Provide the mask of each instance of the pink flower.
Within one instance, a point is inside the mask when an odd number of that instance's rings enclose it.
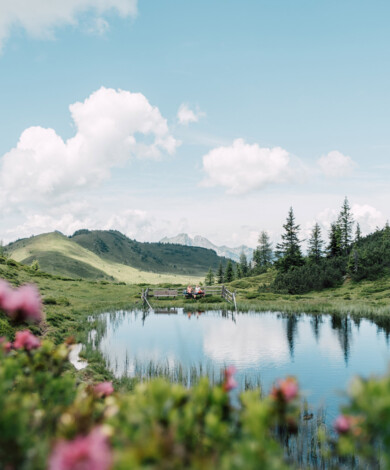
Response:
[[[0,337],[0,347],[2,347],[4,351],[8,353],[12,348],[12,343],[8,341],[7,340],[5,337]]]
[[[286,402],[289,402],[298,396],[299,388],[296,379],[292,377],[287,377],[286,379],[278,381],[277,385],[273,387],[271,394],[272,397],[276,399],[280,399]]]
[[[226,368],[224,372],[225,376],[225,380],[223,385],[223,389],[227,392],[237,387],[237,383],[234,378],[233,376],[237,371],[236,367],[232,365],[227,368]]]
[[[101,397],[105,397],[111,395],[114,391],[114,389],[111,382],[105,381],[107,382],[102,382],[98,384],[94,387],[94,390],[95,394]]]
[[[6,291],[2,300],[2,307],[5,312],[14,319],[22,321],[27,320],[38,322],[42,320],[43,316],[42,311],[42,302],[38,289],[33,285],[25,285],[15,289],[9,289]]]
[[[351,422],[351,417],[343,415],[341,415],[336,418],[333,425],[337,433],[342,434],[344,434],[348,432],[351,428],[352,420]]]
[[[112,460],[111,451],[106,437],[99,428],[95,428],[86,436],[79,436],[71,441],[67,441],[63,440],[58,442],[55,446],[49,460],[48,470],[108,470],[111,466]]]
[[[15,349],[24,349],[30,351],[31,349],[35,349],[39,347],[40,347],[41,344],[39,339],[32,334],[29,330],[22,330],[24,331],[20,331],[16,332],[14,344],[13,345]]]
[[[9,283],[6,281],[2,279],[0,279],[0,309],[5,310],[4,305],[4,301],[8,296],[10,291],[12,291],[12,289]]]

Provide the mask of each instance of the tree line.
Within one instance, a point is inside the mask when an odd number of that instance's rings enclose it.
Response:
[[[390,227],[388,222],[383,229],[378,229],[367,237],[362,237],[359,223],[355,223],[347,196],[345,197],[337,219],[331,223],[328,235],[328,240],[324,240],[320,225],[316,222],[311,231],[307,246],[307,253],[304,254],[301,247],[300,226],[296,223],[293,208],[290,207],[281,237],[281,241],[273,248],[269,235],[265,230],[261,232],[251,261],[248,261],[244,253],[240,255],[240,260],[233,269],[233,264],[230,260],[224,271],[221,263],[215,277],[211,267],[205,279],[206,284],[229,282],[240,278],[262,274],[272,267],[276,269],[276,277],[270,289],[274,291],[294,294],[338,286],[347,275],[354,280],[369,279],[375,279],[384,274],[390,272]]]

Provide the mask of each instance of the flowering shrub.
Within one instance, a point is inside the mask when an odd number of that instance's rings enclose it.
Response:
[[[17,322],[23,322],[23,321],[39,323],[43,318],[42,301],[38,290],[33,284],[27,284],[17,288],[12,288],[10,284],[7,281],[0,279],[0,310],[4,311],[8,317]]]
[[[0,456],[1,468],[31,470],[41,469],[58,470],[161,469],[188,469],[254,470],[259,468],[280,470],[289,468],[280,442],[285,442],[298,428],[300,416],[298,383],[291,377],[276,382],[269,396],[261,399],[258,391],[248,391],[241,394],[239,408],[232,407],[229,394],[235,386],[233,366],[226,369],[223,384],[211,387],[206,377],[191,389],[159,379],[137,385],[132,392],[121,394],[115,392],[112,382],[103,382],[95,385],[78,382],[68,361],[70,344],[55,346],[49,341],[36,338],[29,330],[17,331],[13,343],[0,337]],[[324,450],[333,458],[352,459],[357,468],[390,468],[390,377],[369,380],[357,379],[350,390],[351,401],[334,423],[335,433],[330,436],[321,435]]]
[[[257,392],[247,392],[242,395],[242,407],[239,411],[231,406],[228,390],[233,388],[233,368],[226,370],[226,382],[212,388],[206,378],[190,390],[160,379],[138,385],[128,394],[116,394],[110,381],[94,385],[78,384],[68,361],[70,346],[64,344],[57,346],[46,340],[40,341],[27,330],[17,332],[13,344],[4,339],[0,340],[0,461],[4,467],[11,469],[30,469],[69,470],[77,468],[98,470],[138,468],[158,469],[162,468],[173,469],[192,468],[215,469],[262,468],[279,469],[288,468],[284,462],[282,449],[272,436],[277,416],[275,398],[260,400]]]

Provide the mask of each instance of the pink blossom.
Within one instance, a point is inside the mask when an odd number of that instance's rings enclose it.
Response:
[[[225,380],[223,385],[223,389],[228,392],[229,391],[237,387],[237,383],[234,378],[233,376],[237,371],[236,367],[232,365],[227,368],[226,368],[224,372],[225,376]]]
[[[33,285],[25,285],[15,289],[8,289],[5,294],[2,300],[2,307],[5,312],[14,319],[22,321],[25,320],[30,320],[38,322],[42,320],[43,316],[42,311],[42,302],[38,289]]]
[[[112,382],[106,381],[107,382],[102,382],[98,384],[94,387],[94,390],[95,394],[101,397],[103,397],[111,395],[114,391],[114,389],[112,385]]]
[[[289,402],[298,396],[299,388],[296,379],[292,377],[288,377],[283,380],[279,380],[276,386],[274,386],[272,391],[271,396],[276,399],[281,399],[286,402]]]
[[[112,460],[111,451],[106,437],[99,428],[95,428],[86,436],[79,436],[71,441],[60,440],[55,446],[49,460],[49,470],[108,470],[111,466]]]
[[[0,337],[0,347],[2,347],[4,351],[8,353],[12,348],[12,343],[8,341],[7,340],[5,337]]]
[[[334,427],[337,433],[341,434],[345,434],[346,433],[350,430],[352,422],[351,421],[351,417],[343,415],[339,415],[334,422]]]
[[[12,291],[12,289],[9,283],[6,281],[2,279],[0,279],[0,309],[5,310],[4,305],[3,306],[4,301],[8,296],[10,291]]]
[[[29,330],[22,330],[24,331],[20,331],[16,332],[14,344],[13,345],[15,349],[24,349],[30,351],[31,349],[35,349],[39,347],[40,347],[41,344],[39,339],[32,334]]]

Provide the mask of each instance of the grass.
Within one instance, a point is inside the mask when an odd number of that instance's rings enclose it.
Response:
[[[34,237],[33,239],[22,240],[9,247],[9,255],[15,260],[19,262],[30,262],[34,259],[37,259],[45,270],[53,274],[65,274],[71,276],[93,278],[110,278],[117,281],[122,281],[126,283],[145,283],[152,284],[181,282],[194,283],[200,282],[199,276],[180,276],[173,274],[156,273],[138,270],[136,268],[102,258],[63,235],[54,231],[53,233],[45,234]]]

